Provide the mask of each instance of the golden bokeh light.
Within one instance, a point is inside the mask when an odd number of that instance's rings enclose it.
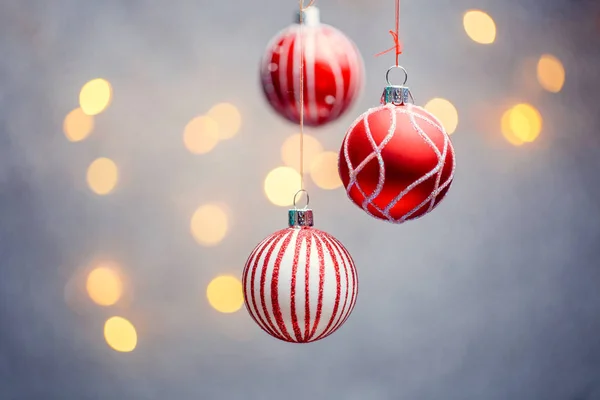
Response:
[[[86,114],[81,108],[76,108],[67,114],[63,123],[63,131],[68,140],[72,142],[77,142],[83,140],[88,137],[93,130],[94,126],[94,117]]]
[[[294,169],[290,167],[278,167],[269,172],[264,183],[264,190],[267,197],[273,204],[283,207],[293,205],[293,197],[300,188],[301,182],[300,174]]]
[[[530,104],[517,104],[512,110],[510,114],[509,121],[510,127],[515,136],[524,142],[532,142],[538,137],[541,132],[542,126],[542,118],[538,110]]]
[[[539,111],[533,105],[523,103],[516,105],[508,110],[503,114],[501,123],[503,135],[511,144],[519,146],[523,144],[535,141],[540,134],[543,126],[543,120]]]
[[[90,299],[100,306],[110,306],[116,304],[123,294],[123,283],[120,275],[116,267],[108,263],[104,263],[92,270],[88,275],[86,283],[86,289]]]
[[[221,140],[234,137],[240,130],[242,120],[240,112],[233,104],[227,103],[219,103],[213,107],[208,111],[207,116],[212,118],[218,124],[218,135]]]
[[[93,192],[99,195],[107,195],[113,191],[118,181],[118,169],[115,163],[111,160],[107,158],[98,158],[91,163],[87,171],[87,181],[88,185]]]
[[[502,133],[505,139],[511,144],[515,146],[521,146],[525,143],[517,137],[511,129],[510,120],[512,109],[513,108],[506,110],[502,116],[501,123],[501,127]]]
[[[424,108],[438,118],[449,135],[455,132],[458,125],[458,113],[455,107],[449,100],[441,98],[432,98],[424,107]]]
[[[464,28],[468,36],[477,43],[484,44],[491,44],[495,41],[496,35],[496,26],[494,21],[491,16],[484,12],[479,10],[469,10],[464,14],[463,21]]]
[[[105,322],[104,329],[104,336],[107,343],[113,350],[120,352],[131,352],[136,348],[138,339],[136,330],[133,324],[125,318],[115,316],[110,318]]]
[[[540,57],[537,66],[537,79],[541,86],[546,90],[553,93],[557,93],[561,91],[565,81],[565,70],[561,61],[553,55],[545,54]]]
[[[300,134],[294,134],[287,138],[284,142],[281,148],[281,157],[285,165],[293,168],[299,171],[300,167]],[[310,166],[316,157],[323,151],[323,147],[319,141],[319,140],[312,136],[305,134],[303,136],[303,157],[305,166]]]
[[[198,154],[204,154],[209,152],[219,143],[219,127],[217,123],[213,118],[206,116],[200,116],[193,119],[185,126],[183,139],[185,146],[191,153]]]
[[[103,79],[100,78],[94,79],[86,83],[82,88],[79,95],[79,100],[80,106],[83,112],[88,115],[96,115],[101,113],[110,105],[112,98],[112,88],[109,82]]]
[[[310,167],[310,176],[314,183],[320,188],[328,190],[332,190],[342,186],[342,182],[339,176],[338,169],[338,153],[329,151],[320,154],[315,158]]]
[[[209,283],[206,293],[210,305],[216,310],[222,313],[232,313],[238,311],[242,306],[244,302],[242,285],[240,280],[233,276],[218,276]]]
[[[226,211],[214,203],[199,207],[194,213],[191,220],[190,229],[193,237],[199,244],[207,246],[214,246],[221,242],[227,233],[228,229],[228,219]]]

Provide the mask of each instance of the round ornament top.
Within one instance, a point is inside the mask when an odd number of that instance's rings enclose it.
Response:
[[[313,227],[313,210],[308,208],[310,199],[308,193],[305,189],[300,189],[295,195],[293,201],[294,209],[290,209],[288,212],[288,226],[292,228]],[[306,197],[306,205],[301,210],[297,206],[297,200],[302,193],[304,193]]]
[[[386,73],[386,81],[387,85],[384,90],[381,99],[381,104],[385,105],[388,104],[393,104],[397,106],[403,105],[407,103],[413,103],[413,98],[410,89],[407,87],[405,85],[408,79],[408,75],[406,70],[400,66],[391,66]],[[400,85],[395,85],[390,82],[390,72],[394,69],[400,69],[404,74],[404,82]]]
[[[317,26],[320,22],[320,12],[318,8],[314,6],[310,6],[303,10],[302,23],[306,26]],[[296,23],[300,23],[300,10],[296,14]]]

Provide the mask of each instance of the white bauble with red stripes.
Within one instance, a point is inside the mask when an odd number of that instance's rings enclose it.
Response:
[[[311,227],[291,227],[277,232],[264,239],[252,252],[246,263],[242,279],[245,304],[250,315],[260,328],[275,338],[288,342],[307,343],[325,338],[341,327],[351,314],[356,302],[358,286],[357,272],[352,258],[344,246],[336,239],[327,233]]]
[[[333,27],[319,22],[318,8],[310,7],[305,10],[302,30],[299,23],[294,24],[277,34],[270,42],[262,59],[260,70],[261,81],[263,90],[269,103],[278,114],[295,124],[300,122],[300,61],[302,56],[304,63],[303,83],[304,89],[304,124],[308,126],[321,126],[337,119],[345,113],[358,97],[363,86],[364,70],[362,57],[353,42],[341,32]]]

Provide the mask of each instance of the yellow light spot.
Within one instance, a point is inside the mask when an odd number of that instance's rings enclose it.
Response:
[[[91,271],[87,278],[86,287],[89,297],[97,304],[103,306],[110,306],[116,304],[121,297],[123,292],[123,283],[120,276],[115,267],[109,264],[102,264]]]
[[[85,114],[81,108],[76,108],[67,114],[63,123],[63,130],[68,140],[72,142],[77,142],[85,139],[92,131],[94,127],[94,120],[93,116]]]
[[[118,170],[116,164],[111,160],[107,158],[98,158],[89,165],[87,172],[87,181],[90,188],[93,192],[99,195],[106,195],[113,191],[118,181]]]
[[[428,111],[438,118],[444,127],[447,133],[451,134],[455,132],[458,124],[458,113],[456,109],[453,104],[449,101],[445,99],[441,98],[433,98],[423,107]]]
[[[241,125],[241,115],[237,108],[233,104],[227,103],[219,103],[210,109],[207,115],[217,122],[219,137],[221,139],[228,139],[234,137],[239,132]]]
[[[186,126],[184,132],[184,143],[186,147],[191,153],[198,154],[204,154],[209,152],[218,144],[219,136],[218,124],[213,118],[206,116],[202,116],[192,119]]]
[[[242,306],[244,302],[242,285],[239,279],[233,276],[218,276],[209,283],[206,293],[208,300],[211,306],[218,311],[224,313],[232,313],[238,311]]]
[[[124,318],[116,316],[110,318],[105,322],[104,331],[105,340],[110,347],[116,351],[121,352],[131,352],[136,348],[137,342],[137,333],[135,328],[131,322]]]
[[[79,95],[79,100],[80,106],[84,113],[88,115],[96,115],[104,111],[109,106],[112,99],[112,88],[109,82],[103,79],[97,78],[99,79],[94,79],[86,83],[82,88]]]
[[[519,104],[512,108],[509,119],[510,127],[515,136],[524,142],[533,142],[540,134],[542,127],[542,117],[536,108],[528,104]]]
[[[565,82],[565,70],[560,60],[553,56],[545,53],[539,60],[537,66],[537,73],[538,81],[543,88],[548,91],[554,93],[560,92]]]
[[[494,42],[496,37],[496,26],[494,21],[491,16],[484,12],[479,10],[469,10],[464,14],[463,21],[464,28],[468,36],[474,41],[481,44],[490,44]]]
[[[199,207],[192,216],[190,227],[192,235],[198,243],[207,246],[214,246],[223,240],[228,230],[228,220],[226,212],[222,208],[217,205],[211,204],[210,204]]]
[[[338,169],[338,154],[335,152],[330,151],[321,153],[317,156],[311,165],[310,170],[310,175],[315,184],[322,189],[332,190],[342,186],[342,182],[339,176]]]
[[[511,144],[515,146],[521,146],[525,143],[517,137],[512,130],[510,124],[510,119],[512,108],[506,111],[503,115],[501,121],[501,125],[502,133],[505,139]]]
[[[284,142],[281,148],[281,157],[285,165],[293,168],[299,171],[300,167],[300,134],[296,134],[287,138]],[[304,157],[304,164],[307,168],[311,165],[317,155],[318,155],[323,151],[323,147],[317,139],[310,135],[304,134],[303,137],[303,145],[304,149],[303,153]]]
[[[299,190],[301,182],[300,175],[296,170],[290,167],[278,167],[270,171],[265,180],[264,185],[265,194],[272,203],[278,206],[289,206],[293,204],[293,198],[297,191]]]

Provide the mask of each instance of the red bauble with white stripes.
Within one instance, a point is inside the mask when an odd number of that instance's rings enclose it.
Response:
[[[312,227],[312,210],[291,210],[290,215],[300,216],[289,228],[278,231],[265,239],[256,247],[247,260],[243,273],[242,280],[245,304],[251,318],[268,334],[283,341],[299,343],[313,342],[327,337],[341,327],[351,314],[356,302],[358,286],[357,272],[351,256],[342,243],[329,234]]]
[[[395,103],[392,98],[399,99],[408,93],[407,88],[388,86],[382,100],[383,105],[370,109],[359,117],[347,132],[342,144],[339,157],[339,174],[349,197],[353,202],[371,216],[394,223],[400,223],[421,217],[433,210],[447,194],[453,180],[455,167],[455,154],[451,141],[442,124],[436,117],[424,109],[407,102]]]
[[[269,103],[278,114],[294,123],[300,123],[300,60],[303,56],[304,64],[303,82],[304,90],[304,125],[316,127],[324,125],[337,119],[345,113],[358,97],[363,85],[363,61],[359,52],[353,42],[337,29],[319,22],[318,8],[310,7],[305,10],[302,31],[299,24],[294,24],[277,34],[268,45],[261,62],[260,73],[263,90]],[[301,54],[300,41],[303,49]]]

